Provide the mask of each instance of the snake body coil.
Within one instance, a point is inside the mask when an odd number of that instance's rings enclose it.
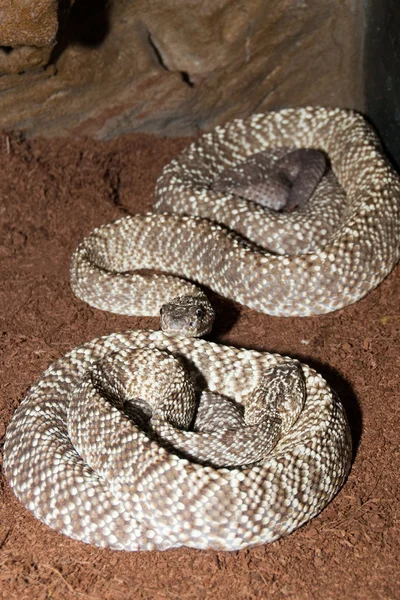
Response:
[[[400,179],[383,156],[379,141],[372,129],[359,114],[339,109],[302,108],[284,110],[234,121],[203,136],[167,166],[158,181],[155,209],[164,213],[127,217],[98,229],[85,239],[74,254],[71,267],[71,280],[74,292],[95,307],[119,313],[145,315],[158,314],[160,306],[175,296],[196,293],[194,285],[174,276],[180,276],[209,287],[222,295],[262,312],[280,316],[303,316],[330,312],[355,302],[379,284],[400,258]],[[272,157],[278,147],[292,148],[303,147],[322,150],[330,162],[330,167],[308,203],[289,214],[276,212],[232,194],[226,195],[213,191],[212,185],[226,169],[232,169],[253,155],[270,148]],[[141,267],[169,272],[149,281],[146,275],[130,272]]]
[[[100,338],[76,349],[50,367],[31,390],[14,415],[7,432],[4,454],[6,474],[16,495],[37,517],[53,528],[69,536],[95,545],[128,550],[163,549],[185,545],[190,547],[235,550],[271,541],[292,531],[320,512],[342,485],[350,467],[351,443],[347,422],[342,406],[321,376],[306,365],[301,366],[305,384],[305,397],[302,409],[268,455],[253,464],[227,468],[216,468],[188,460],[160,445],[118,410],[100,401],[82,411],[73,398],[85,383],[88,371],[101,359],[117,352],[122,353],[122,363],[132,348],[156,348],[182,358],[198,388],[225,395],[246,406],[251,394],[271,367],[293,363],[290,359],[271,354],[222,346],[202,340],[168,336],[162,332],[137,331]],[[149,385],[163,375],[162,363],[151,372]],[[79,417],[70,434],[68,420],[73,406]],[[81,440],[88,442],[89,450],[81,450]],[[285,397],[281,400],[286,403],[292,400]]]

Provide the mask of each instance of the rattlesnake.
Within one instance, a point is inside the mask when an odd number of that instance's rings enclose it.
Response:
[[[5,472],[16,495],[38,518],[60,532],[95,545],[128,550],[164,549],[185,545],[190,547],[235,550],[271,541],[292,531],[314,516],[327,504],[343,483],[351,463],[351,442],[347,422],[342,406],[321,376],[307,366],[277,355],[221,346],[207,341],[151,331],[130,331],[97,339],[73,351],[50,367],[31,390],[16,412],[7,431],[4,453]],[[160,443],[99,396],[98,389],[92,389],[100,359],[116,361],[124,374],[132,348],[160,350],[181,358],[198,390],[226,396],[246,406],[268,372],[273,382],[283,376],[286,368],[300,372],[306,388],[289,394],[278,391],[284,414],[267,413],[266,426],[273,435],[279,434],[265,456],[251,464],[235,467],[228,456],[228,467],[220,468],[190,460]],[[164,368],[149,367],[145,361],[142,366],[148,377],[147,386],[152,389],[158,376],[163,377]],[[283,436],[281,428],[290,404],[296,404],[293,422]],[[122,392],[119,384],[106,383],[103,393],[106,399]],[[228,432],[239,445],[245,435],[235,437],[235,426],[228,422]],[[212,454],[222,439],[218,436],[211,446],[211,462],[215,460]],[[81,405],[84,390],[88,396],[88,403]],[[192,434],[178,431],[180,436],[199,436]],[[140,375],[139,367],[133,373],[134,379]],[[91,366],[95,376],[87,376]],[[212,437],[210,430],[202,435]]]
[[[340,488],[349,470],[351,455],[350,433],[342,406],[321,376],[307,366],[276,355],[216,345],[210,342],[152,332],[137,331],[110,335],[79,347],[49,368],[16,411],[7,433],[4,454],[6,474],[17,496],[38,518],[67,535],[96,545],[131,550],[186,546],[233,550],[268,542],[289,533],[319,512]],[[192,284],[161,275],[149,284],[145,275],[127,273],[131,268],[171,268],[174,273],[193,279],[256,309],[278,315],[323,313],[356,301],[381,281],[399,259],[399,180],[381,153],[377,137],[360,116],[348,111],[317,109],[296,109],[238,120],[203,137],[164,170],[158,184],[156,209],[165,211],[173,199],[177,212],[199,211],[200,217],[161,214],[129,217],[95,231],[77,250],[72,261],[71,276],[74,291],[93,305],[118,312],[150,315],[175,297],[191,294],[204,297]],[[160,430],[151,431],[140,401],[132,410],[141,427],[130,423],[120,409],[108,406],[120,384],[106,384],[104,400],[95,385],[98,361],[112,355],[124,371],[124,359],[134,348],[164,351],[181,359],[200,393],[227,396],[246,409],[269,373],[280,381],[287,365],[296,365],[305,383],[304,406],[287,430],[282,428],[283,414],[264,417],[273,437],[272,447],[261,457],[248,456],[254,463],[235,467],[227,450],[220,468],[218,456],[207,465],[206,455],[197,462],[186,447],[175,450],[153,438]],[[215,176],[268,146],[322,148],[331,162],[332,172],[324,178],[308,205],[288,216],[269,212],[259,234],[254,226],[267,211],[239,198],[218,194],[211,189]],[[82,397],[98,403],[87,408],[94,421],[87,419],[80,403]],[[208,220],[212,218],[236,230],[238,234]],[[280,391],[283,404],[294,400]],[[127,459],[133,445],[136,463]],[[328,218],[323,226],[321,204]],[[170,425],[160,425],[173,436]],[[116,424],[118,435],[107,428]],[[83,419],[73,420],[74,410]],[[94,468],[84,462],[77,448]],[[88,438],[89,450],[81,443]],[[181,432],[179,438],[192,437]]]
[[[202,136],[164,169],[157,183],[155,209],[163,213],[129,216],[97,229],[83,241],[74,254],[71,267],[71,281],[74,292],[95,307],[119,313],[142,315],[158,314],[161,305],[180,295],[199,293],[191,282],[179,279],[173,275],[195,281],[256,310],[279,316],[320,314],[332,311],[355,302],[380,283],[398,261],[400,254],[400,180],[384,156],[377,136],[361,115],[342,109],[299,108],[239,119]],[[331,166],[307,204],[289,214],[272,211],[235,195],[214,192],[212,186],[224,171],[241,165],[248,157],[269,148],[272,157],[283,148],[302,147],[320,149],[327,156]],[[143,268],[169,272],[149,281],[146,275],[130,271]]]

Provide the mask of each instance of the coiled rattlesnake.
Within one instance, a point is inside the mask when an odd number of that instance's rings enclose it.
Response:
[[[97,545],[126,550],[164,549],[179,546],[233,550],[268,542],[287,534],[317,514],[341,487],[350,466],[351,442],[346,418],[342,406],[321,376],[307,366],[276,355],[221,346],[204,340],[167,335],[163,332],[133,331],[97,339],[76,349],[50,367],[31,390],[16,412],[8,428],[4,452],[5,471],[15,493],[27,508],[48,525],[74,538]],[[198,436],[214,437],[209,427],[203,425],[204,434],[183,432],[161,421],[161,434],[195,439],[189,450],[172,450],[148,432],[141,404],[131,409],[138,424],[129,421],[123,409],[124,394],[119,383],[111,383],[106,373],[102,398],[94,384],[98,376],[97,365],[100,359],[115,362],[125,378],[131,378],[127,365],[133,348],[165,351],[181,359],[198,392],[222,395],[245,407],[264,385],[266,376],[276,389],[271,398],[280,402],[272,410],[256,418],[274,438],[262,457],[250,454],[260,449],[263,441],[249,440],[250,464],[234,467],[235,454],[248,451],[240,445],[257,425],[241,426],[236,412],[221,426],[228,431],[216,432],[208,455],[198,462],[183,457],[191,454]],[[139,366],[133,369],[133,379],[140,378],[142,370],[149,380],[146,385],[157,393],[157,379],[163,389],[165,368],[161,360],[151,366],[139,357]],[[220,461],[212,454],[222,446],[224,469],[202,463]],[[118,409],[109,405],[117,390],[122,397]],[[286,369],[296,376],[293,383],[287,382]],[[213,410],[218,429],[218,403]],[[83,391],[89,398],[82,404]]]
[[[384,156],[377,136],[361,115],[341,109],[301,108],[284,110],[234,121],[200,138],[165,168],[157,184],[155,209],[164,213],[130,216],[98,229],[85,239],[74,254],[71,267],[71,280],[74,293],[95,307],[119,313],[142,315],[158,314],[161,305],[180,295],[198,293],[193,284],[171,275],[195,281],[256,310],[279,316],[320,314],[335,310],[355,302],[380,283],[398,261],[400,253],[400,180]],[[290,148],[301,147],[319,149],[325,153],[331,166],[308,203],[289,214],[276,212],[232,194],[223,194],[213,191],[212,186],[225,170],[238,166],[250,156],[269,148],[272,156],[278,147]],[[142,268],[170,272],[149,281],[146,275],[130,272]]]

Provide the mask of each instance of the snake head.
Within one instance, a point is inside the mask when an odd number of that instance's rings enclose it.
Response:
[[[161,322],[161,329],[169,335],[183,335],[189,337],[200,337],[207,334],[211,331],[215,316],[214,310],[206,296],[202,295],[188,295],[176,297],[170,302],[163,305],[160,310]]]

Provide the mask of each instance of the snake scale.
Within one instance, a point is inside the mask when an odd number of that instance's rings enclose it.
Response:
[[[6,474],[16,495],[38,518],[62,533],[95,545],[128,550],[164,549],[181,546],[235,550],[264,543],[286,535],[320,512],[342,486],[351,464],[351,437],[342,405],[322,377],[308,366],[278,355],[222,346],[204,340],[152,331],[138,331],[110,335],[85,344],[54,363],[32,388],[16,412],[7,431],[4,456]],[[399,258],[399,180],[381,152],[379,141],[363,118],[349,110],[308,108],[291,109],[236,121],[203,136],[163,170],[157,186],[156,214],[130,216],[96,230],[76,249],[71,266],[71,283],[76,294],[98,308],[131,314],[154,314],[178,296],[204,294],[190,282],[174,276],[189,278],[254,309],[278,315],[307,315],[332,311],[360,299],[387,275]],[[239,196],[213,189],[213,181],[248,158],[270,147],[273,160],[280,160],[279,149],[314,148],[324,151],[331,164],[309,202],[288,214],[278,213]],[[192,417],[160,414],[145,393],[154,390],[168,363],[191,382],[189,396],[198,405],[196,421],[187,427]],[[245,462],[235,463],[249,431],[262,425],[272,437],[264,449],[253,443]],[[222,433],[200,423],[203,412],[217,415],[229,406],[230,415],[222,424]],[[137,382],[129,393],[122,383],[108,379],[108,371],[119,370],[125,379]],[[208,443],[215,436],[210,455],[191,456],[199,440]],[[130,272],[138,268],[172,271],[149,280],[146,274]],[[149,367],[147,351],[164,353],[159,367]],[[130,374],[124,364],[133,352],[138,362]],[[151,371],[150,384],[136,381],[147,371]],[[178,440],[179,449],[169,446]]]

